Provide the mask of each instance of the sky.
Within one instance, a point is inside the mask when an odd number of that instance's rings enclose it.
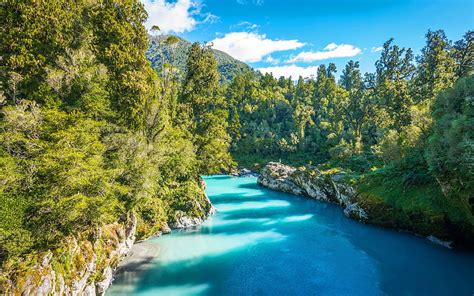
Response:
[[[443,29],[450,40],[455,41],[461,39],[465,32],[474,29],[474,0],[141,0],[149,15],[146,26],[149,30],[154,24],[159,26],[162,34],[174,34],[191,41],[213,43],[213,48],[221,50],[263,72],[271,72],[275,76],[309,77],[315,74],[317,67],[321,64],[336,63],[339,76],[345,64],[350,60],[360,61],[361,72],[373,72],[375,61],[380,57],[381,45],[390,38],[395,38],[395,43],[402,47],[411,47],[417,55],[425,44],[425,35],[429,29],[434,30]]]

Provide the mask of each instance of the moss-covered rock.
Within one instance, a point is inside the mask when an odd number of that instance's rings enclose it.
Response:
[[[367,216],[364,210],[358,204],[355,190],[345,182],[345,173],[341,171],[327,172],[323,173],[314,167],[306,166],[298,168],[294,168],[277,162],[270,162],[262,169],[261,174],[257,181],[261,185],[268,187],[272,189],[310,197],[314,199],[339,204],[344,208],[345,215],[363,221],[367,221]]]
[[[16,260],[10,260],[4,263],[0,272],[0,295],[103,295],[112,281],[113,272],[123,258],[128,254],[136,239],[141,240],[164,233],[169,233],[172,228],[183,228],[196,226],[202,223],[207,217],[216,211],[204,191],[205,185],[203,181],[189,183],[188,186],[176,187],[176,191],[168,194],[187,194],[183,203],[176,202],[164,213],[161,199],[151,199],[145,202],[132,214],[124,221],[109,224],[84,232],[80,235],[67,237],[62,244],[48,251],[31,254]]]
[[[2,272],[3,277],[1,282],[2,294],[10,295],[103,295],[110,284],[112,279],[112,271],[129,251],[134,243],[137,221],[132,214],[126,223],[115,223],[106,225],[94,231],[84,234],[79,237],[68,237],[64,243],[53,251],[31,254],[22,260],[4,264]]]
[[[400,189],[401,185],[392,178],[389,183],[378,182],[374,176],[350,176],[339,169],[332,169],[320,170],[316,167],[306,166],[295,168],[275,162],[270,162],[262,170],[258,183],[271,189],[309,197],[314,199],[338,204],[344,208],[344,215],[359,221],[389,228],[413,232],[448,246],[454,241],[454,245],[465,245],[472,233],[472,226],[468,220],[456,221],[449,217],[449,206],[441,203],[439,197],[441,193],[438,189],[428,186],[404,189]]]

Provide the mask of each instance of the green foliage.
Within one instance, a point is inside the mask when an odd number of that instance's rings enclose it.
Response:
[[[4,21],[0,41],[1,58],[0,79],[2,87],[0,104],[0,261],[10,263],[33,252],[59,248],[72,237],[90,234],[105,224],[124,221],[134,212],[138,220],[138,237],[147,237],[159,231],[165,223],[175,220],[176,210],[191,216],[202,217],[209,212],[209,203],[197,178],[199,173],[225,170],[233,162],[228,153],[227,112],[218,84],[217,66],[213,56],[206,50],[188,62],[191,66],[196,61],[198,76],[191,77],[193,88],[202,85],[192,117],[181,116],[180,112],[195,98],[183,96],[178,100],[180,85],[174,74],[158,75],[150,66],[145,55],[148,42],[143,23],[147,16],[142,4],[137,0],[103,1],[8,1],[2,4],[0,14]],[[170,47],[178,40],[169,37],[167,42]],[[206,77],[211,77],[211,84],[201,84]],[[196,127],[195,131],[188,130],[189,125]]]
[[[437,31],[429,31],[426,35],[427,42],[425,47],[422,50],[422,54],[418,59],[418,65],[417,74],[414,81],[416,85],[415,94],[418,101],[433,100],[439,92],[448,87],[452,86],[457,77],[456,76],[456,61],[453,56],[457,52],[453,50],[451,43],[447,38],[443,30],[439,30]]]
[[[422,152],[418,151],[413,153],[402,160],[376,170],[361,177],[357,181],[359,202],[363,207],[368,209],[373,223],[384,226],[410,230],[423,235],[432,235],[449,240],[454,240],[468,245],[473,243],[474,225],[474,217],[466,201],[455,196],[445,196],[441,188],[430,173]]]
[[[376,73],[361,74],[357,62],[350,61],[343,70],[339,84],[335,79],[336,67],[332,64],[322,65],[318,68],[315,79],[304,79],[300,77],[296,83],[283,77],[276,79],[268,74],[257,76],[246,73],[237,76],[227,88],[226,96],[231,117],[232,153],[242,162],[256,154],[265,159],[294,159],[296,155],[303,156],[307,162],[320,163],[333,159],[342,162],[362,154],[375,156],[378,160],[387,163],[400,160],[407,156],[411,150],[424,147],[429,136],[432,123],[431,106],[437,94],[441,90],[451,86],[454,80],[458,78],[455,72],[457,63],[459,72],[466,73],[470,71],[472,44],[470,31],[453,46],[442,31],[431,32],[427,33],[427,42],[425,47],[417,58],[418,64],[414,64],[414,54],[410,48],[399,48],[392,38],[385,43],[379,59],[376,63]]]
[[[471,209],[474,210],[474,124],[474,77],[472,75],[458,81],[453,88],[445,91],[438,96],[433,107],[433,113],[434,121],[433,132],[429,139],[429,144],[426,149],[427,159],[430,166],[430,170],[437,179],[445,193],[458,195],[467,201],[471,204]]]
[[[227,119],[228,113],[223,96],[221,95],[218,83],[219,77],[216,61],[209,47],[205,46],[201,47],[198,43],[194,43],[191,47],[189,51],[186,69],[186,76],[183,84],[180,98],[181,108],[184,110],[190,110],[189,115],[190,124],[192,128],[193,140],[197,150],[197,156],[199,160],[200,171],[206,174],[219,173],[228,170],[234,164],[228,150],[230,143],[230,138],[227,131],[228,125]]]
[[[466,32],[463,39],[459,40],[455,42],[453,47],[454,51],[454,57],[456,64],[456,70],[457,68],[456,75],[459,77],[463,77],[474,74],[474,30],[469,30],[471,31]]]

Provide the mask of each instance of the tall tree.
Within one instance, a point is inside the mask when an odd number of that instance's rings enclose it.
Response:
[[[217,69],[217,63],[213,54],[209,46],[202,46],[198,43],[194,43],[189,50],[186,69],[186,76],[182,88],[180,100],[183,105],[183,110],[188,110],[191,122],[194,143],[196,147],[196,152],[200,162],[200,171],[207,174],[214,173],[218,173],[228,169],[233,164],[232,159],[229,153],[230,138],[227,131],[228,125],[227,121],[228,115],[224,98],[219,87],[219,75]]]
[[[455,60],[452,54],[452,47],[451,43],[447,38],[443,30],[433,31],[430,30],[426,35],[426,45],[422,50],[421,55],[417,57],[418,66],[417,70],[417,74],[414,81],[415,85],[415,97],[418,102],[433,101],[435,97],[440,91],[453,85],[456,78],[456,65]]]
[[[474,30],[469,30],[471,31],[466,32],[462,39],[455,42],[453,49],[454,49],[454,56],[456,63],[457,69],[455,74],[459,77],[464,77],[471,74],[474,74]]]
[[[393,128],[399,132],[410,122],[410,116],[409,111],[412,101],[409,91],[409,79],[413,76],[415,68],[412,63],[414,57],[411,49],[405,49],[393,44],[393,39],[389,39],[383,46],[381,56],[376,63],[376,94],[380,108],[385,111],[386,117],[380,121],[388,121],[387,127]]]
[[[359,62],[355,62],[351,60],[346,65],[342,73],[340,83],[344,89],[348,92],[348,98],[347,103],[345,106],[345,114],[352,133],[352,138],[351,140],[353,148],[362,143],[362,129],[368,118],[370,106],[369,96],[366,96],[364,92],[364,86],[362,76],[359,67]]]

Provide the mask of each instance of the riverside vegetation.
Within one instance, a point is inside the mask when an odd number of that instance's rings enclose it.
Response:
[[[188,63],[188,75],[181,84],[171,73],[163,71],[158,75],[151,67],[145,55],[149,41],[143,24],[147,16],[142,4],[134,0],[112,1],[72,1],[4,1],[0,7],[0,17],[3,21],[0,39],[1,59],[0,188],[0,257],[2,268],[0,281],[3,293],[47,294],[68,291],[72,293],[94,290],[94,282],[98,283],[97,291],[101,292],[100,283],[109,276],[108,265],[115,266],[119,258],[128,236],[143,240],[185,216],[204,218],[212,208],[197,176],[219,172],[233,165],[228,149],[229,141],[223,97],[218,87],[218,75],[215,61],[206,48],[195,45]],[[126,229],[129,223],[136,224],[134,234]]]
[[[199,175],[233,171],[237,165],[258,168],[270,160],[279,160],[294,165],[310,164],[324,171],[343,170],[366,204],[380,212],[380,224],[403,228],[409,222],[424,233],[440,233],[464,246],[474,245],[474,32],[469,30],[461,40],[451,43],[442,31],[428,31],[426,45],[416,58],[411,49],[401,48],[391,39],[384,44],[375,72],[362,75],[358,62],[348,62],[338,82],[334,64],[320,66],[314,78],[294,80],[263,75],[240,65],[221,79],[215,54],[209,46],[194,43],[189,47],[184,68],[176,63],[176,38],[169,36],[150,46],[143,23],[147,16],[142,4],[135,0],[67,1],[6,1],[0,5],[0,18],[4,19],[0,37],[0,106],[0,252],[2,293],[17,293],[45,283],[45,278],[33,276],[35,270],[54,270],[47,292],[59,292],[60,287],[72,287],[80,292],[87,288],[101,292],[102,283],[121,256],[113,246],[125,244],[129,236],[143,239],[158,233],[184,216],[203,219],[212,209],[201,185]],[[148,53],[166,52],[153,70],[145,54],[149,47]],[[167,46],[166,51],[156,50],[157,46]]]

